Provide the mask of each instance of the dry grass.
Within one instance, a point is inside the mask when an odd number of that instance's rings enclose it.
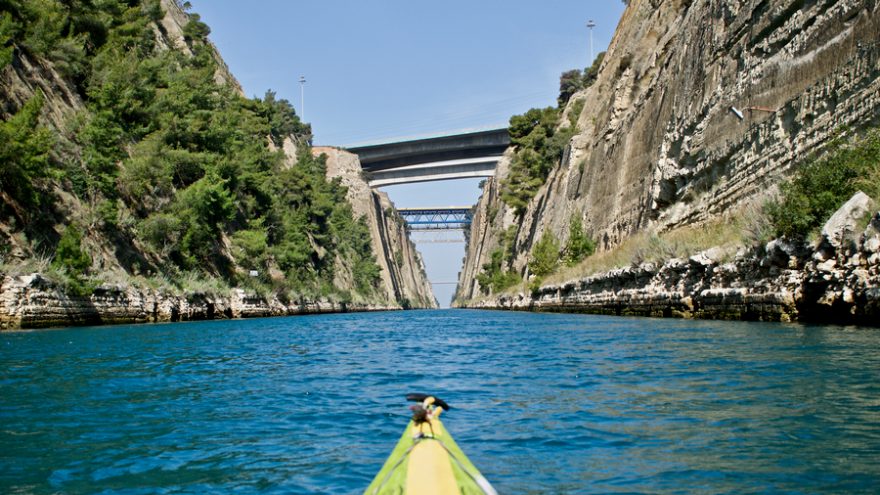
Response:
[[[728,252],[737,247],[757,244],[769,241],[769,231],[765,217],[759,208],[746,208],[727,218],[716,220],[700,226],[688,226],[657,234],[642,232],[628,238],[611,250],[597,253],[573,267],[563,267],[544,279],[544,285],[558,283],[577,278],[581,278],[623,267],[636,265],[647,262],[661,263],[674,258],[688,257],[714,247],[730,248]]]
[[[21,260],[17,259],[4,260],[0,260],[0,273],[4,274],[11,277],[15,277],[28,275],[36,273],[44,274],[53,271],[52,262],[54,256],[45,254],[34,258],[29,258]]]
[[[739,248],[763,245],[772,238],[772,228],[762,205],[757,203],[740,208],[726,216],[698,226],[686,226],[658,234],[646,232],[638,233],[626,239],[613,249],[592,255],[575,266],[569,267],[563,265],[540,282],[542,286],[557,284],[606,272],[613,269],[637,265],[648,262],[662,263],[674,258],[684,258],[712,248],[722,248],[725,257],[731,258]],[[475,303],[494,298],[501,294],[530,293],[528,283],[524,281],[497,294],[486,295],[480,294],[467,302]]]
[[[185,292],[194,293],[202,293],[214,296],[227,296],[231,294],[231,289],[228,284],[221,279],[213,277],[209,275],[191,271],[183,273],[178,280],[180,286]]]

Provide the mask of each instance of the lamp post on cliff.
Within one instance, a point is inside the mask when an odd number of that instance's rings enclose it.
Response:
[[[299,80],[301,87],[301,98],[300,117],[301,121],[305,122],[304,111],[304,86],[306,82],[305,76],[301,76]]]
[[[596,25],[592,19],[587,22],[586,26],[589,30],[590,34],[590,59],[587,64],[591,65],[594,60],[593,45],[593,29]]]

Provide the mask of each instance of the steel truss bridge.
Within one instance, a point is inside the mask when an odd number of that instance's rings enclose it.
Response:
[[[399,208],[398,211],[402,218],[406,221],[408,229],[412,231],[453,230],[464,230],[469,229],[472,219],[471,207],[437,207],[433,208]]]

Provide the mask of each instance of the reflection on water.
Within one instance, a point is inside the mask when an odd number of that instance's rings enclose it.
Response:
[[[394,445],[406,420],[405,392],[434,391],[454,405],[445,422],[461,446],[501,493],[875,493],[880,477],[880,334],[873,329],[464,311],[419,312],[325,316],[10,333],[0,335],[0,493],[122,493],[262,491],[284,493],[358,493],[368,484]]]

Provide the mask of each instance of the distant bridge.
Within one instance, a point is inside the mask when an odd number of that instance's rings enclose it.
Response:
[[[472,207],[437,207],[435,208],[400,208],[397,210],[406,222],[409,230],[465,230],[469,228],[472,221]]]
[[[349,151],[358,155],[363,170],[367,173],[370,187],[378,187],[399,184],[467,178],[494,176],[497,163],[510,142],[507,128],[438,137],[347,148]]]

